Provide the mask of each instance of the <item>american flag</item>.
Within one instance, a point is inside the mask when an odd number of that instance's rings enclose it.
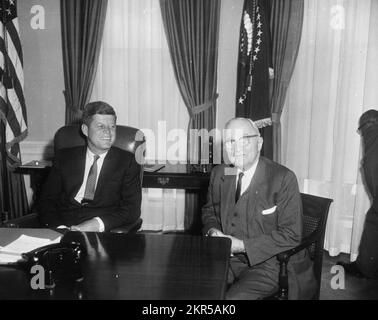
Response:
[[[19,142],[25,138],[27,134],[27,119],[25,102],[23,90],[24,85],[23,66],[23,57],[21,44],[19,36],[19,28],[17,14],[17,4],[16,0],[0,0],[0,94],[0,116],[5,123],[5,137],[7,153],[11,163],[19,162],[20,157]]]

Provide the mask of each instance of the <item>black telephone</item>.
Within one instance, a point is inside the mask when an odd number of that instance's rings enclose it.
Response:
[[[55,283],[73,281],[82,281],[83,277],[81,265],[84,251],[80,243],[76,242],[62,242],[41,247],[29,252],[21,254],[27,271],[28,273],[34,265],[40,265],[44,268],[45,274],[46,287],[51,288],[55,286]]]

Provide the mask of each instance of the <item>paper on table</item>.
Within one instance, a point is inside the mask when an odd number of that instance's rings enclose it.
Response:
[[[25,235],[21,235],[20,237],[6,246],[0,248],[0,264],[11,264],[16,262],[21,259],[21,254],[31,251],[35,249],[43,246],[60,242],[62,236],[56,237],[58,238],[52,240],[44,238],[33,237]]]

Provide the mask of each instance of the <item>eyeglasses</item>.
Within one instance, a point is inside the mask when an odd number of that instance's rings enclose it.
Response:
[[[251,138],[257,137],[261,136],[259,134],[256,134],[252,135],[244,136],[236,140],[230,140],[225,142],[225,147],[229,149],[233,149],[232,148],[235,144],[240,145],[244,146],[242,147],[247,147],[249,144],[251,140]]]

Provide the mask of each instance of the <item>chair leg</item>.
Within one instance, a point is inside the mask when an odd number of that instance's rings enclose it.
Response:
[[[285,260],[280,262],[280,266],[279,283],[279,291],[278,289],[279,296],[279,300],[287,300],[288,298],[288,282],[287,265],[287,261]]]
[[[288,285],[287,264],[287,259],[280,261],[279,282],[279,287],[278,291],[273,294],[269,296],[264,298],[263,300],[288,300]]]

